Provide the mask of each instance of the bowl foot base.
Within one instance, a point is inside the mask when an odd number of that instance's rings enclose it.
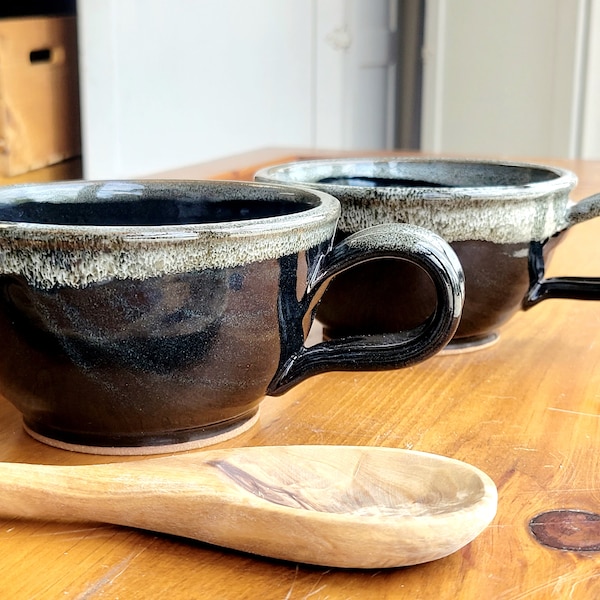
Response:
[[[164,454],[193,450],[223,442],[238,436],[252,428],[259,421],[259,410],[257,410],[246,419],[237,421],[228,427],[204,430],[186,434],[185,441],[164,443],[156,439],[133,446],[88,445],[83,443],[75,443],[48,436],[36,430],[24,422],[23,427],[30,436],[38,441],[53,447],[65,450],[89,454],[113,456],[130,456]]]
[[[459,354],[477,351],[485,349],[494,345],[498,342],[500,335],[495,333],[481,335],[456,339],[451,340],[439,353],[441,355],[446,355]]]

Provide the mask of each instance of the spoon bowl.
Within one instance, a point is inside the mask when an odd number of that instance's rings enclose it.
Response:
[[[472,541],[494,519],[497,503],[496,486],[486,474],[467,463],[434,454],[392,448],[306,445],[234,448],[120,463],[78,466],[58,466],[0,463],[0,512],[3,516],[74,521],[86,520],[127,526],[185,537],[246,552],[296,562],[344,568],[380,568],[406,566],[439,559],[450,554]]]

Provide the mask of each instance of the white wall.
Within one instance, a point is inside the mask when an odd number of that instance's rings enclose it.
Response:
[[[395,0],[78,0],[84,177],[105,178],[145,175],[266,146],[353,148],[384,148],[393,140]]]
[[[316,146],[331,149],[355,149],[360,150],[392,148],[394,144],[395,123],[396,65],[398,53],[397,22],[398,0],[315,0],[315,87],[314,142]]]
[[[584,95],[582,107],[581,144],[580,157],[586,159],[593,159],[600,160],[600,0],[590,0],[590,7],[588,23],[587,55],[585,69]]]
[[[587,64],[590,0],[438,0],[427,0],[425,41],[424,92],[422,131],[422,146],[424,150],[447,153],[524,155],[535,156],[577,157],[581,154],[582,132],[585,126],[582,110]]]
[[[312,16],[311,3],[304,0],[145,0],[81,0],[78,4],[79,22],[84,174],[89,178],[132,176],[184,165],[262,146],[281,145],[311,145],[311,86]]]

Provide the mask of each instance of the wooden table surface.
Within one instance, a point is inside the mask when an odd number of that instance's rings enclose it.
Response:
[[[600,303],[552,299],[516,316],[502,329],[498,344],[485,350],[457,355],[438,355],[420,365],[398,371],[367,373],[332,373],[313,377],[281,397],[264,400],[258,425],[220,447],[244,445],[331,444],[388,446],[434,452],[469,462],[491,475],[499,490],[498,516],[472,544],[445,559],[414,567],[373,571],[350,571],[284,563],[160,535],[104,525],[0,520],[0,597],[15,599],[67,598],[80,600],[158,598],[187,599],[382,599],[387,598],[476,599],[600,598],[600,553],[552,549],[541,545],[530,534],[528,522],[540,512],[562,508],[600,513]],[[60,464],[107,463],[107,459],[49,448],[26,436],[18,412],[0,399],[0,460]],[[600,219],[575,227],[556,252],[549,274],[600,275]],[[251,178],[258,166],[316,154],[312,152],[273,148],[160,174],[178,178]],[[600,162],[544,160],[536,161],[563,166],[574,170],[581,180],[572,197],[577,200],[600,190]],[[562,539],[600,548],[600,520],[580,529],[573,525],[563,528]]]

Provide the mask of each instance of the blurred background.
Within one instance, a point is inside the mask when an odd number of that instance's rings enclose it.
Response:
[[[133,177],[265,147],[280,146],[367,152],[371,149],[416,149],[445,154],[496,155],[537,157],[600,158],[600,0],[303,0],[73,0],[29,2],[4,0],[0,15],[0,30],[6,23],[22,19],[68,19],[77,41],[76,51],[44,53],[44,41],[32,33],[29,69],[55,69],[51,89],[68,86],[67,113],[53,112],[49,122],[26,134],[39,139],[39,128],[76,132],[80,145],[61,154],[80,154],[83,175],[88,178]],[[53,92],[39,93],[28,83],[28,99],[9,94],[10,86],[0,84],[0,101],[5,121],[18,122],[22,105],[32,101],[46,105]],[[7,72],[6,35],[0,40],[0,78],[17,77],[24,70]]]

